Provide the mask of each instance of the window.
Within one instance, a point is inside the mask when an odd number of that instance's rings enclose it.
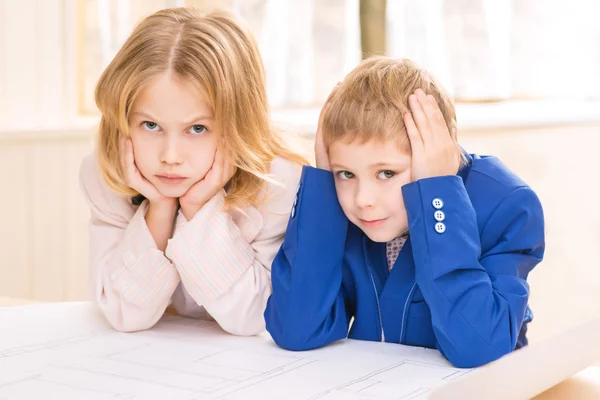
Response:
[[[302,0],[19,0],[0,0],[0,124],[12,126],[35,126],[60,125],[82,115],[96,115],[93,93],[99,75],[140,19],[161,8],[189,5],[207,8],[224,7],[232,10],[244,19],[258,40],[265,64],[269,100],[274,108],[316,107],[324,101],[333,86],[361,60],[360,9],[370,2],[384,11],[385,21],[382,47],[393,57],[410,57],[434,72],[460,103],[503,100],[556,99],[577,101],[600,98],[600,26],[593,20],[600,12],[600,3],[596,0],[529,0],[509,1],[487,0]]]

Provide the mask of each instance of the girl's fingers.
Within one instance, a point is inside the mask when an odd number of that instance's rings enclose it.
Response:
[[[126,151],[125,152],[125,173],[129,180],[130,179],[134,178],[136,169],[133,149],[133,145],[131,139],[126,139],[125,142]]]

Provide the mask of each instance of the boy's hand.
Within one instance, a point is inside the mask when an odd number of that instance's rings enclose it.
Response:
[[[326,147],[324,143],[322,131],[322,126],[327,103],[325,103],[320,113],[316,135],[315,142],[315,159],[317,168],[327,170],[331,170],[328,156]]]
[[[328,97],[320,113],[316,135],[315,142],[315,159],[317,168],[327,170],[331,170],[330,164],[326,148],[323,139],[322,128],[324,116],[330,100],[333,94],[341,82],[338,82]]]
[[[129,138],[121,137],[120,146],[121,156],[121,160],[127,185],[145,197],[152,204],[165,204],[172,205],[177,203],[177,199],[163,196],[154,185],[143,176],[135,164],[135,160],[132,140]]]
[[[199,210],[226,185],[233,176],[237,169],[230,161],[226,160],[221,151],[217,149],[212,167],[202,179],[190,187],[190,188],[179,200],[181,210],[188,221],[192,219]]]
[[[458,172],[460,161],[460,151],[449,131],[443,116],[434,97],[426,94],[420,89],[416,89],[415,94],[409,96],[409,103],[412,113],[408,113],[403,117],[412,148],[412,174],[413,181],[437,176],[454,175]]]

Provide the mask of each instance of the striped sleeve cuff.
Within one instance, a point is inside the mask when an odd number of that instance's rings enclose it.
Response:
[[[183,228],[188,222],[183,213],[181,209],[182,208],[179,208],[176,219],[174,232],[177,232],[182,230]]]
[[[224,192],[220,191],[189,222],[182,224],[167,246],[166,254],[172,260],[180,275],[185,288],[198,304],[205,304],[217,298],[228,291],[252,265],[254,260],[254,252],[250,245],[242,236],[240,231],[224,208]]]
[[[141,308],[149,307],[167,297],[171,296],[179,282],[177,271],[171,263],[157,247],[145,221],[148,204],[146,200],[139,208],[129,224],[120,243],[114,250],[108,264],[108,274],[114,290],[119,293],[125,301]]]

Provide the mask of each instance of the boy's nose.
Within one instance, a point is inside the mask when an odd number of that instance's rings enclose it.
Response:
[[[372,187],[360,187],[357,192],[355,200],[357,207],[362,208],[370,207],[374,205],[376,196],[375,191]]]

